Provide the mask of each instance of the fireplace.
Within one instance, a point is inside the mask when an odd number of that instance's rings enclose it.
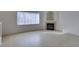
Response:
[[[47,30],[54,30],[54,23],[47,23]]]

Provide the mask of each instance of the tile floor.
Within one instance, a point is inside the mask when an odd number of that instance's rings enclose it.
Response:
[[[31,32],[27,32],[13,35],[3,37],[2,47],[79,47],[79,36],[74,35],[70,34],[65,33],[67,34],[65,34],[60,32],[46,31],[35,31]]]

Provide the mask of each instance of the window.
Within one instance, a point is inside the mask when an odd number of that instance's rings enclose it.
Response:
[[[39,17],[40,19],[39,15],[40,17],[40,13],[36,12],[23,12],[19,11],[21,12],[17,12],[17,25],[26,25],[35,24],[39,24],[40,22]]]

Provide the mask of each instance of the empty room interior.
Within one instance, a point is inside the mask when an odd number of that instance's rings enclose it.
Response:
[[[79,47],[79,11],[0,11],[0,46],[3,47]]]

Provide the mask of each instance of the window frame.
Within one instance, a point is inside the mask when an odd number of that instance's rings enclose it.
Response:
[[[17,21],[16,19],[16,23],[18,26],[29,25],[39,25],[40,23],[40,12],[38,11],[17,11],[16,13],[16,17]],[[18,15],[17,14],[18,12],[22,12],[33,13],[39,13],[39,24],[25,24],[21,25],[17,23],[18,19]]]

